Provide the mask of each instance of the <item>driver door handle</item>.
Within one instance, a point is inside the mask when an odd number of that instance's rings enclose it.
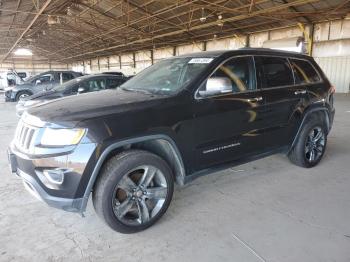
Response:
[[[306,94],[306,90],[298,90],[294,92],[295,95]]]
[[[263,97],[259,96],[261,97],[258,97],[247,99],[248,102],[255,103],[263,100]]]

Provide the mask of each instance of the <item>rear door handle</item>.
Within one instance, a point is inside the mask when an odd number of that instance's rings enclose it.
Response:
[[[258,97],[247,99],[248,102],[255,103],[263,100],[263,97],[259,96],[261,97]]]
[[[294,92],[295,95],[306,94],[306,90],[298,90]]]

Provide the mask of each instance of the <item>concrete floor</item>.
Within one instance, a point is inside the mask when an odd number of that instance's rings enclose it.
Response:
[[[124,235],[113,232],[97,218],[90,202],[84,219],[75,214],[53,209],[36,200],[25,191],[20,180],[10,173],[7,165],[6,148],[12,138],[16,122],[14,104],[0,102],[0,201],[0,261],[192,261],[240,261],[248,262],[271,261],[280,262],[311,261],[350,261],[350,96],[338,96],[336,100],[336,117],[333,129],[329,137],[328,146],[324,159],[318,166],[312,169],[302,169],[291,164],[285,156],[277,155],[198,179],[185,187],[176,189],[173,201],[166,215],[153,227],[141,233],[132,235]]]

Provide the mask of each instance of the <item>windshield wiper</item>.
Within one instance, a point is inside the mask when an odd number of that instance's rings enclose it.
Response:
[[[133,92],[137,92],[147,94],[153,94],[153,93],[147,90],[142,89],[138,89],[130,88],[121,87],[120,89],[122,89],[124,91]]]

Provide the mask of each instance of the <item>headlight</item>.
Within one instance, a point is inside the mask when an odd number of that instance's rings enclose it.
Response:
[[[86,131],[85,129],[56,129],[46,128],[41,139],[41,143],[42,145],[53,146],[63,146],[74,145],[78,144],[84,135]]]

